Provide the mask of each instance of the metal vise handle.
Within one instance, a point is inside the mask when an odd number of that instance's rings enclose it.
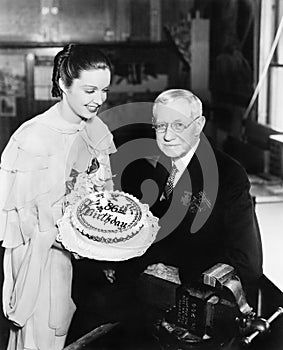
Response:
[[[270,323],[274,321],[276,318],[283,314],[283,307],[278,307],[278,308],[266,321],[267,326],[266,328],[261,330],[257,330],[250,335],[242,339],[242,341],[245,345],[249,345],[255,337],[261,333],[265,332],[268,328],[269,330]]]

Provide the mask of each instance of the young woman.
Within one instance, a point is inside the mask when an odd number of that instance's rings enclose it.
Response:
[[[109,158],[109,154],[115,151],[112,135],[106,126],[97,116],[100,107],[106,99],[111,78],[111,66],[107,57],[100,51],[91,46],[68,44],[54,59],[52,95],[61,100],[45,112],[24,123],[12,136],[2,155],[0,175],[0,238],[5,249],[4,264],[3,305],[5,315],[11,322],[11,328],[8,349],[26,349],[55,350],[63,348],[66,336],[75,308],[71,295],[72,270],[71,255],[56,240],[57,230],[56,221],[63,216],[66,185],[72,182],[71,175],[86,171],[95,165],[95,170],[100,172],[101,188],[110,190],[113,186]]]

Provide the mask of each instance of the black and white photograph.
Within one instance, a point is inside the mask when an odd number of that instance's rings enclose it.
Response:
[[[0,350],[283,350],[283,113],[282,96],[283,84],[283,0],[0,0]]]

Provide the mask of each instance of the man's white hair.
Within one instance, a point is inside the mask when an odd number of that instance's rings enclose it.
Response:
[[[191,117],[196,118],[194,117],[202,116],[203,111],[202,108],[202,103],[200,99],[190,91],[189,90],[181,89],[171,89],[164,91],[160,94],[157,97],[154,102],[153,107],[153,122],[155,121],[156,117],[156,108],[159,103],[166,105],[169,104],[173,101],[180,99],[184,99],[188,102],[190,110],[191,110]]]

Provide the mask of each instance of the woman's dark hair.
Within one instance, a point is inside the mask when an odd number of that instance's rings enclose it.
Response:
[[[112,69],[110,61],[106,55],[101,51],[92,45],[74,44],[68,44],[59,52],[57,54],[54,59],[54,64],[52,78],[52,88],[51,92],[53,97],[62,97],[62,91],[59,85],[59,77],[63,80],[64,85],[68,88],[72,85],[73,80],[79,78],[81,71],[93,69],[109,69],[112,73]]]

